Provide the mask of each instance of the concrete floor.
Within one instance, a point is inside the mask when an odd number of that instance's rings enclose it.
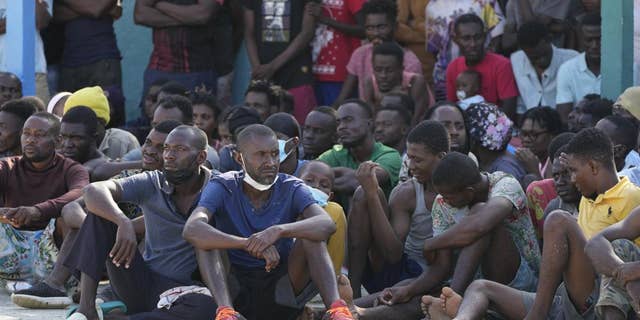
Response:
[[[45,309],[35,310],[37,309],[27,309],[14,305],[11,301],[9,293],[3,289],[0,289],[0,320],[53,320],[64,319],[65,310]]]

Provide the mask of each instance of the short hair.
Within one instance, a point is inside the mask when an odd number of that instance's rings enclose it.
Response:
[[[237,145],[238,149],[242,151],[242,149],[247,140],[252,138],[256,136],[269,137],[276,138],[276,134],[273,130],[266,126],[261,124],[251,124],[240,131],[237,136]]]
[[[529,109],[523,114],[521,122],[521,126],[526,120],[530,120],[534,123],[538,123],[541,127],[545,129],[550,133],[555,136],[563,131],[563,124],[558,111],[550,107],[546,106],[542,106]]]
[[[581,99],[584,100],[590,101],[595,100],[601,98],[600,94],[592,93],[588,93],[590,94],[587,94]]]
[[[264,125],[272,129],[274,132],[283,134],[290,138],[297,137],[301,137],[301,131],[300,126],[296,119],[290,114],[282,112],[274,114],[270,116],[265,120]]]
[[[228,128],[232,136],[236,136],[240,130],[250,125],[255,124],[261,124],[261,120],[260,117],[255,109],[240,105],[232,108],[227,118]]]
[[[39,97],[35,96],[25,96],[19,99],[23,101],[24,101],[34,106],[37,111],[46,111],[46,106],[44,102]]]
[[[442,152],[446,153],[450,151],[449,135],[445,127],[440,122],[432,120],[425,120],[414,127],[409,133],[407,137],[407,142],[409,143],[422,144],[433,153],[436,154]]]
[[[400,116],[402,120],[403,123],[408,126],[411,126],[411,123],[412,117],[408,110],[405,108],[401,106],[395,105],[390,105],[379,109],[376,113],[376,114],[382,111],[390,111],[397,112]]]
[[[182,122],[185,124],[193,124],[193,112],[192,105],[191,101],[187,98],[183,96],[179,95],[168,95],[160,100],[157,105],[159,109],[160,108],[167,109],[178,108],[181,112],[183,116]]]
[[[604,165],[608,168],[615,171],[613,147],[612,143],[609,137],[600,130],[596,128],[585,128],[578,132],[566,145],[566,153],[571,154],[584,159],[592,159]]]
[[[589,114],[593,117],[594,123],[608,116],[612,115],[612,111],[614,102],[608,99],[599,97],[587,101],[582,107],[582,113]]]
[[[401,106],[405,108],[412,114],[414,113],[415,107],[415,103],[413,99],[410,95],[400,92],[389,92],[391,93],[384,94],[383,97],[386,96],[395,96],[400,98],[400,102]]]
[[[222,110],[221,106],[215,95],[209,93],[196,91],[196,92],[191,93],[190,98],[192,106],[197,105],[203,105],[211,109],[213,113],[216,120],[220,114]]]
[[[465,124],[465,128],[469,127],[468,126],[467,120],[467,116],[463,109],[456,103],[449,101],[440,101],[427,110],[426,114],[425,112],[424,120],[430,120],[433,116],[436,110],[443,107],[452,107],[458,110],[462,116],[463,120]]]
[[[549,40],[549,32],[545,24],[537,21],[531,21],[525,23],[521,25],[517,32],[517,39],[518,45],[522,48],[532,48],[536,46],[543,40]]]
[[[95,135],[97,132],[98,123],[98,119],[95,112],[91,108],[84,106],[78,106],[68,110],[63,116],[61,122],[64,123],[76,124],[80,124],[84,125],[86,135]]]
[[[374,47],[372,57],[372,63],[376,55],[387,55],[395,57],[398,63],[398,65],[402,67],[404,63],[404,51],[396,42],[392,41],[387,41],[389,42],[384,42]]]
[[[3,104],[0,108],[0,112],[6,112],[11,114],[19,118],[22,124],[32,115],[37,112],[37,109],[31,104],[25,101],[20,99],[10,100]]]
[[[474,185],[481,181],[482,177],[477,165],[471,158],[461,153],[455,151],[446,154],[438,163],[432,173],[432,181],[435,186],[450,186],[457,190]]]
[[[458,77],[461,75],[469,75],[473,77],[474,77],[478,84],[478,88],[481,89],[482,83],[482,74],[479,72],[475,70],[468,69],[463,71],[458,75]]]
[[[270,105],[280,105],[277,93],[276,92],[273,87],[273,83],[267,80],[254,80],[250,82],[248,87],[245,93],[245,96],[250,92],[262,93],[266,95],[268,99]]]
[[[371,106],[366,102],[362,100],[355,98],[350,98],[352,99],[347,99],[343,101],[339,106],[343,106],[347,104],[355,104],[359,106],[365,113],[365,115],[368,119],[372,119],[373,117],[373,110]]]
[[[161,133],[165,134],[169,134],[171,131],[179,126],[184,125],[180,122],[175,120],[165,120],[156,125],[153,129],[154,130]]]
[[[485,26],[483,21],[480,17],[473,13],[468,13],[460,16],[455,20],[454,27],[454,31],[457,31],[460,25],[470,23],[474,23],[480,26],[482,30],[482,32],[485,32]]]
[[[285,112],[290,113],[294,110],[295,106],[295,99],[293,95],[288,91],[283,89],[279,89],[278,91],[277,89],[277,95],[279,103],[279,107],[281,111]]]
[[[334,119],[335,120],[337,120],[337,113],[336,109],[333,108],[328,106],[318,106],[311,111],[313,111],[321,113],[328,115]]]
[[[602,119],[608,121],[615,125],[615,129],[613,133],[615,136],[615,140],[619,141],[623,145],[627,148],[627,151],[635,150],[637,145],[638,130],[636,126],[632,121],[627,118],[617,115],[610,115]]]
[[[195,137],[194,143],[193,147],[198,150],[202,151],[206,150],[208,143],[206,133],[200,129],[194,126],[181,124],[172,130],[170,133],[183,131],[187,132]]]
[[[585,14],[581,21],[581,25],[584,26],[592,26],[601,27],[602,23],[602,19],[601,18],[600,13],[592,12],[594,13],[589,13]]]
[[[38,112],[33,114],[30,118],[32,117],[36,117],[44,120],[48,122],[51,126],[50,130],[49,131],[50,134],[56,137],[59,135],[60,131],[60,120],[57,116],[47,112]]]
[[[364,17],[368,15],[377,14],[381,14],[385,15],[390,23],[395,24],[397,20],[398,11],[395,2],[390,0],[369,0],[363,4],[361,11]]]
[[[331,175],[331,181],[333,182],[335,178],[335,176],[333,170],[331,170],[331,166],[329,166],[326,162],[318,160],[308,160],[310,161],[305,161],[299,168],[296,177],[300,177],[307,171],[308,167],[315,164],[318,165],[326,166],[328,168]]]
[[[548,147],[548,156],[552,158],[553,159],[559,156],[558,152],[561,148],[562,147],[569,143],[569,142],[575,135],[575,133],[571,132],[565,132],[558,135],[551,140]]]
[[[9,78],[13,81],[17,82],[18,86],[21,88],[22,88],[22,84],[21,80],[18,76],[13,73],[0,71],[0,76],[5,76]]]
[[[185,97],[187,97],[188,93],[188,89],[183,85],[180,83],[176,81],[168,81],[163,84],[158,92],[158,93],[162,92],[169,95],[179,95]]]

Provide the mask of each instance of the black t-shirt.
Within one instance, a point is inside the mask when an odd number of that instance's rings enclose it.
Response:
[[[301,32],[305,5],[311,0],[245,0],[245,7],[254,12],[254,31],[260,63],[264,64],[270,62],[286,49],[296,36]],[[311,47],[307,46],[304,50],[283,66],[276,72],[272,80],[277,84],[287,89],[294,88],[303,85],[311,84],[313,80],[312,70]]]

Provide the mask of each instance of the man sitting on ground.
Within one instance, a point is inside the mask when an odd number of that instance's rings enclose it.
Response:
[[[65,224],[69,228],[60,249],[57,260],[52,270],[43,281],[35,284],[31,288],[17,291],[12,295],[12,302],[26,308],[64,308],[73,302],[65,294],[65,285],[70,277],[72,272],[62,264],[70,253],[79,230],[87,215],[83,198],[79,198],[63,207],[62,214]],[[163,166],[163,157],[162,157],[164,142],[168,134],[175,128],[182,124],[178,122],[169,120],[159,124],[149,132],[142,147],[143,160],[141,164],[142,169],[134,170],[125,170],[113,179],[124,178],[145,171],[162,170]],[[142,215],[142,210],[135,204],[121,202],[117,204],[128,218],[135,218]],[[137,234],[144,234],[144,220],[138,220],[135,225]]]
[[[386,289],[381,293],[380,301],[390,305],[407,302],[415,296],[436,290],[452,274],[451,285],[458,292],[463,292],[477,274],[480,267],[482,277],[523,290],[533,290],[536,286],[540,259],[539,249],[534,230],[526,205],[526,196],[515,178],[502,172],[488,173],[481,173],[473,160],[467,156],[455,151],[446,155],[435,168],[432,178],[433,185],[438,194],[434,202],[432,212],[434,237],[424,240],[423,253],[430,267],[418,278],[407,284]]]
[[[337,114],[335,109],[325,106],[316,107],[316,108],[307,115],[303,128],[302,143],[304,155],[303,158],[306,160],[313,160],[326,151],[332,148],[337,141]]]
[[[491,281],[479,280],[471,284],[465,293],[465,300],[455,293],[463,290],[443,290],[447,315],[456,319],[475,319],[484,315],[491,303],[499,313],[509,319],[596,319],[596,314],[607,319],[619,319],[621,307],[615,287],[611,282],[599,282],[593,265],[585,253],[585,247],[588,239],[609,226],[621,221],[635,208],[640,204],[640,189],[629,182],[627,178],[618,179],[613,158],[613,147],[611,142],[603,132],[594,128],[581,130],[566,146],[565,153],[561,155],[562,163],[567,166],[576,185],[582,195],[579,206],[579,213],[577,218],[569,212],[562,210],[555,210],[546,218],[543,238],[545,245],[543,249],[540,276],[536,293],[519,291]]]
[[[375,169],[377,180],[384,193],[388,198],[390,191],[397,185],[399,171],[401,164],[401,157],[397,151],[374,140],[372,128],[373,123],[371,106],[360,100],[352,99],[344,102],[338,109],[338,137],[341,144],[336,146],[320,155],[317,159],[330,165],[333,169],[336,179],[334,190],[337,195],[337,201],[348,211],[351,196],[359,185],[356,175],[356,170],[360,164],[366,161],[372,161],[378,164]]]
[[[336,229],[334,223],[316,202],[308,188],[300,180],[278,172],[279,160],[279,150],[276,134],[266,126],[256,124],[247,127],[238,134],[236,160],[242,164],[243,171],[225,173],[211,180],[204,191],[202,199],[185,226],[184,237],[194,245],[201,256],[199,266],[206,279],[229,273],[229,279],[236,279],[240,285],[239,297],[232,306],[231,299],[220,299],[228,296],[226,280],[221,286],[209,282],[209,287],[216,297],[220,312],[234,307],[248,319],[295,319],[306,303],[319,291],[327,308],[330,319],[353,319],[344,301],[339,298],[335,274],[324,242]],[[227,250],[231,266],[229,270],[211,260],[217,253],[214,249]]]
[[[94,111],[87,107],[80,106],[71,109],[64,115],[61,121],[60,136],[61,140],[60,147],[60,153],[66,157],[74,160],[82,164],[89,173],[91,181],[95,181],[93,174],[95,168],[110,160],[103,153],[99,151],[97,142],[98,136],[98,120]]]
[[[0,212],[0,228],[3,235],[0,239],[0,248],[3,248],[0,257],[0,279],[29,281],[42,279],[51,271],[57,254],[53,236],[57,218],[63,206],[79,197],[83,189],[89,182],[88,172],[81,165],[56,153],[55,148],[59,135],[60,123],[57,117],[48,113],[36,113],[27,119],[21,134],[22,156],[11,157],[0,160],[0,194],[2,194],[2,208]]]
[[[167,308],[156,309],[159,296],[168,289],[195,284],[190,275],[198,268],[193,247],[182,238],[183,227],[192,209],[199,200],[201,191],[210,177],[210,172],[202,166],[206,157],[207,138],[204,132],[192,126],[179,126],[168,135],[165,141],[163,154],[164,162],[162,171],[149,171],[123,179],[95,182],[85,189],[84,198],[88,212],[69,255],[63,264],[68,268],[82,272],[80,305],[75,312],[95,320],[102,312],[95,304],[97,286],[105,266],[114,292],[127,307],[128,313],[140,318],[151,317],[169,319],[211,319],[215,313],[213,298],[205,295],[186,294],[183,299],[168,299]],[[144,257],[138,252],[134,224],[115,203],[127,202],[139,205],[144,213],[145,244]],[[182,301],[192,296],[191,303],[187,306]]]

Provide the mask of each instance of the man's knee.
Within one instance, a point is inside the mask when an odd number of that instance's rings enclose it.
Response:
[[[567,226],[572,225],[577,225],[577,221],[575,217],[572,216],[569,212],[562,210],[555,210],[550,213],[545,220],[544,225],[544,234],[551,233],[556,233],[560,231],[565,230]]]

